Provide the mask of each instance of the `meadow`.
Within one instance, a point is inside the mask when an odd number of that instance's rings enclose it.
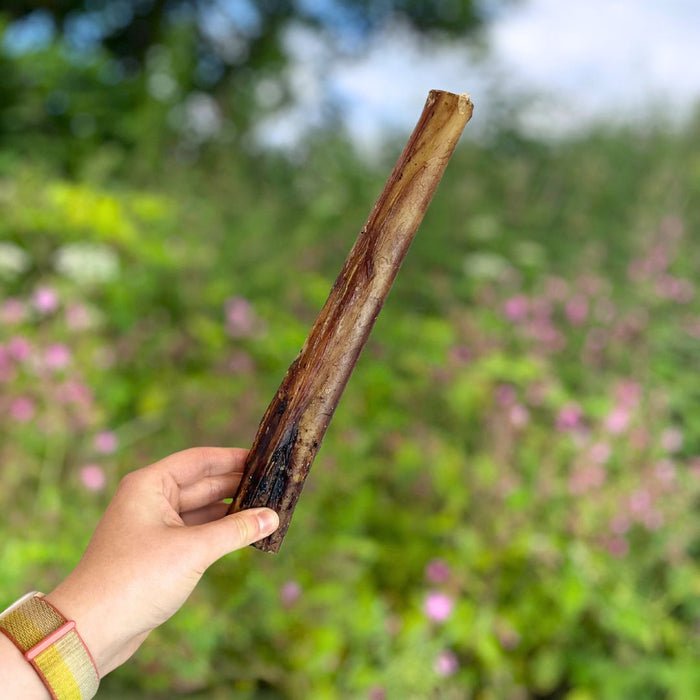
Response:
[[[700,522],[700,292],[700,121],[680,131],[601,129],[554,142],[536,142],[513,131],[463,141],[452,161],[331,424],[280,554],[266,555],[251,548],[216,563],[181,612],[153,635],[132,661],[103,680],[100,697],[109,698],[532,698],[696,698],[700,693]],[[65,151],[59,140],[5,145],[0,153],[0,599],[9,601],[30,589],[49,590],[74,566],[121,476],[174,451],[197,445],[247,445],[288,364],[294,359],[401,146],[391,142],[373,165],[361,160],[338,134],[321,133],[310,140],[303,158],[293,159],[223,143],[191,153],[116,150],[110,143]]]

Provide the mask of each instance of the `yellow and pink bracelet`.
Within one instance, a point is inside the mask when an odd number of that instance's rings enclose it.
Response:
[[[96,694],[99,684],[99,676],[94,660],[78,632],[74,621],[67,620],[56,608],[44,599],[41,593],[34,591],[22,597],[0,615],[0,631],[14,643],[39,675],[54,700],[88,700]]]

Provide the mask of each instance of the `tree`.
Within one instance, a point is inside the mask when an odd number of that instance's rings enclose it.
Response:
[[[264,63],[280,55],[280,35],[289,21],[294,20],[323,31],[350,32],[358,39],[364,39],[392,18],[402,19],[419,31],[427,33],[438,31],[454,35],[473,30],[487,19],[484,4],[471,0],[331,0],[327,2],[267,0],[256,2],[249,0],[54,0],[50,2],[38,2],[34,0],[7,0],[3,5],[3,13],[12,20],[24,18],[35,12],[42,12],[51,17],[60,33],[69,37],[87,33],[95,43],[100,43],[118,58],[134,60],[142,64],[149,47],[162,41],[173,22],[187,22],[196,29],[197,49],[203,56],[212,56],[221,61],[229,71],[239,63]],[[239,43],[236,52],[223,46],[222,38],[227,35],[230,43]]]
[[[323,36],[337,53],[360,53],[374,34],[392,20],[405,22],[423,36],[459,36],[474,31],[489,19],[482,3],[475,0],[293,0],[98,0],[6,0],[1,11],[9,25],[6,34],[4,85],[0,87],[0,139],[20,147],[24,139],[60,134],[63,138],[52,144],[65,144],[68,159],[75,150],[75,136],[89,146],[90,140],[153,148],[155,156],[165,141],[179,140],[196,114],[202,128],[218,127],[217,119],[230,127],[229,136],[245,134],[264,112],[278,107],[291,97],[281,76],[289,58],[283,43],[290,26],[304,27]],[[40,20],[53,40],[43,47],[43,55],[14,55],[7,51],[7,35],[26,23]],[[272,78],[276,86],[275,98],[262,105],[256,97],[256,87]],[[493,6],[514,0],[498,0]]]

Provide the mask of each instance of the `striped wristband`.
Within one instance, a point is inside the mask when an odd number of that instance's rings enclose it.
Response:
[[[99,676],[92,657],[77,631],[75,622],[66,620],[52,605],[43,599],[43,593],[33,592],[24,596],[0,615],[0,629],[19,649],[38,674],[54,700],[88,700],[94,697],[99,685]]]

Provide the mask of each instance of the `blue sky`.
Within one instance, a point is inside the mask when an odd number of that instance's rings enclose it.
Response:
[[[289,33],[288,47],[295,60],[290,76],[299,97],[299,105],[263,125],[268,139],[281,144],[294,142],[302,125],[320,117],[320,104],[329,93],[339,98],[344,106],[347,127],[359,144],[371,149],[387,128],[406,132],[414,124],[429,89],[438,88],[471,93],[476,106],[473,131],[486,124],[497,100],[523,104],[519,111],[523,124],[533,132],[553,136],[574,131],[596,121],[641,121],[661,118],[671,121],[683,121],[700,97],[700,3],[696,0],[589,0],[580,3],[561,0],[528,0],[502,14],[488,29],[487,39],[492,50],[485,55],[465,41],[436,45],[420,44],[406,27],[392,26],[377,38],[359,58],[333,61],[323,41],[298,28]]]

